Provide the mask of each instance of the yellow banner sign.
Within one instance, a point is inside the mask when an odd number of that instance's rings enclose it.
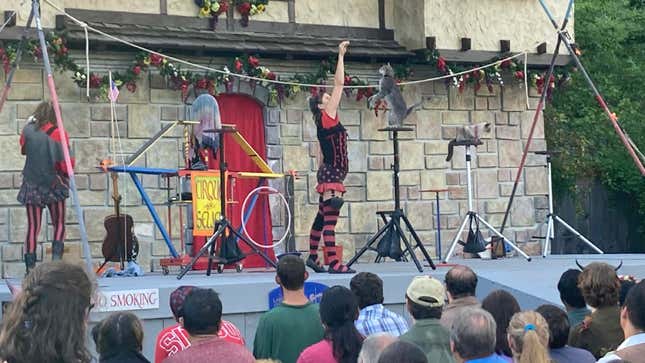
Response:
[[[214,232],[214,228],[215,222],[219,220],[221,215],[220,182],[220,178],[219,171],[195,171],[191,173],[191,183],[193,206],[193,235],[198,236],[211,236]]]

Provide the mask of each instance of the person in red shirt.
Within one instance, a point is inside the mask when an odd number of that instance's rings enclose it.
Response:
[[[226,362],[237,363],[255,363],[255,359],[249,350],[244,347],[218,337],[218,332],[221,324],[222,308],[222,303],[217,293],[213,289],[194,288],[186,297],[182,311],[181,323],[188,333],[190,347],[165,359],[164,363],[222,363]]]
[[[27,157],[22,173],[22,184],[16,200],[26,207],[27,215],[27,230],[24,249],[24,256],[27,273],[35,267],[36,261],[37,238],[41,229],[43,208],[47,208],[50,213],[54,230],[52,245],[52,260],[61,260],[64,249],[65,221],[65,201],[69,196],[69,171],[64,158],[63,139],[68,142],[69,136],[57,127],[54,109],[51,101],[46,101],[39,104],[23,129],[20,138],[21,153]],[[74,168],[74,158],[70,157],[70,168]]]
[[[160,363],[166,358],[184,350],[191,346],[188,333],[179,323],[163,329],[157,336],[155,346],[154,363]],[[179,322],[179,318],[183,316],[183,306],[187,295],[197,287],[191,286],[181,286],[170,294],[170,307],[176,321]],[[218,337],[229,342],[244,346],[245,342],[238,328],[230,322],[222,320],[220,328],[218,332]]]

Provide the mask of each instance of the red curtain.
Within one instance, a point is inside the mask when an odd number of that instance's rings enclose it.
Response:
[[[266,153],[265,132],[262,106],[255,100],[248,96],[223,94],[216,97],[219,106],[222,124],[233,124],[240,133],[262,158],[266,161]],[[260,194],[255,206],[246,224],[250,237],[260,244],[273,244],[271,218],[268,197],[264,194]],[[241,228],[241,210],[242,204],[247,195],[260,184],[258,179],[236,179],[234,189],[231,196],[231,187],[228,188],[229,199],[235,200],[235,204],[229,204],[227,210],[227,217],[236,228]],[[260,170],[251,159],[234,140],[231,135],[226,134],[224,138],[225,157],[229,171],[240,171],[259,172]],[[243,261],[244,267],[267,267],[266,262],[256,254],[251,254]],[[250,253],[250,248],[240,240],[238,244],[244,253]],[[219,169],[219,161],[215,159],[210,163],[209,168]],[[272,249],[264,249],[271,259],[276,259]],[[249,209],[250,200],[245,208]]]

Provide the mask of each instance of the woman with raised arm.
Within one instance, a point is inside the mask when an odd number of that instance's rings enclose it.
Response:
[[[348,172],[347,133],[340,121],[337,113],[343,90],[344,80],[344,56],[349,45],[349,41],[342,41],[338,47],[338,58],[334,80],[334,86],[331,93],[323,92],[309,98],[309,105],[317,130],[317,137],[322,155],[322,160],[319,164],[316,189],[319,194],[319,208],[310,232],[310,253],[306,264],[316,272],[326,272],[317,253],[321,237],[324,243],[324,252],[329,260],[329,273],[355,273],[352,269],[342,264],[341,257],[336,255],[335,229],[343,199],[345,189],[343,182]]]

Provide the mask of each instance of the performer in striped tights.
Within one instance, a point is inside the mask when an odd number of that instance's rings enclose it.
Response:
[[[20,203],[26,206],[27,214],[27,232],[24,249],[24,256],[27,272],[35,267],[37,239],[41,229],[42,212],[45,207],[49,210],[54,229],[54,236],[52,244],[52,260],[61,260],[64,249],[65,219],[65,200],[69,197],[68,176],[63,154],[62,137],[68,138],[55,126],[55,113],[51,102],[41,102],[34,113],[29,119],[20,136],[21,153],[26,156],[22,184],[17,198]]]
[[[330,95],[325,92],[312,96],[309,100],[309,104],[317,129],[317,135],[322,155],[322,162],[317,173],[317,191],[320,195],[319,200],[319,209],[312,226],[310,234],[310,254],[306,262],[308,266],[317,272],[324,272],[325,270],[317,254],[319,244],[322,237],[324,244],[324,252],[330,260],[328,273],[352,273],[356,272],[342,264],[341,257],[336,255],[335,228],[343,201],[342,197],[345,191],[343,182],[348,172],[347,139],[347,131],[340,122],[337,112],[343,90],[344,80],[344,56],[349,45],[348,40],[339,44],[338,60],[334,80],[334,87]]]

